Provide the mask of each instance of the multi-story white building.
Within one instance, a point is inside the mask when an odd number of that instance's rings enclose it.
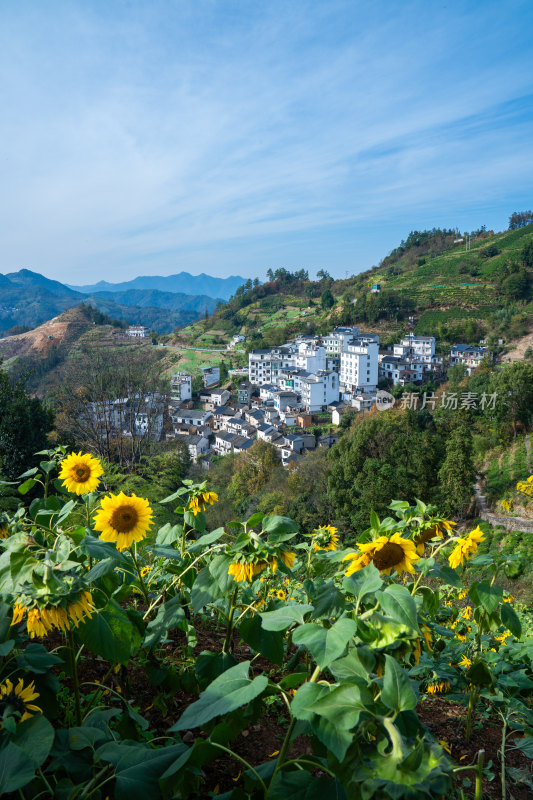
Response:
[[[126,335],[132,338],[147,338],[149,334],[149,330],[147,327],[140,325],[130,325],[126,330]]]
[[[425,336],[417,336],[410,334],[403,338],[399,344],[395,344],[393,348],[393,355],[404,359],[406,358],[430,364],[434,361],[435,355],[435,337]]]
[[[359,336],[359,329],[356,325],[349,327],[337,327],[333,332],[321,338],[326,349],[327,356],[333,358],[340,357],[340,354],[345,345],[353,338]]]
[[[375,335],[367,335],[352,338],[344,347],[340,356],[340,389],[351,393],[364,391],[368,392],[376,389],[378,381],[378,363],[379,337]]]
[[[469,376],[475,369],[479,367],[483,360],[490,357],[489,351],[487,347],[466,345],[462,344],[456,344],[451,349],[450,360],[452,365],[459,364],[463,364],[467,371]]]
[[[300,382],[302,403],[307,411],[311,413],[319,411],[331,403],[339,400],[339,374],[329,371],[319,371],[301,377]]]
[[[192,398],[192,375],[184,373],[176,373],[171,377],[170,384],[170,398],[172,402],[179,404]]]
[[[302,340],[297,343],[289,344],[269,350],[263,349],[251,351],[249,355],[249,378],[252,383],[257,385],[270,384],[278,385],[280,376],[288,370],[302,370],[313,372],[326,369],[326,348],[313,340]]]

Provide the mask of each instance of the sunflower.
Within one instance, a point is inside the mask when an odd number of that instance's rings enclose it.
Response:
[[[465,669],[469,669],[472,665],[472,661],[465,655],[463,655],[461,661],[458,662],[458,666],[464,667]]]
[[[292,569],[296,556],[296,554],[291,551],[281,550],[279,553],[279,557],[283,562],[288,569]],[[273,574],[275,574],[278,568],[278,561],[276,557],[273,557],[269,562],[271,569]]]
[[[9,529],[7,525],[0,525],[0,539],[7,539],[9,536]]]
[[[66,632],[73,626],[77,628],[80,623],[84,621],[84,616],[91,618],[94,608],[91,592],[83,590],[75,600],[68,602],[66,607],[59,605],[48,605],[40,608],[36,607],[29,609],[21,604],[16,603],[13,610],[13,617],[11,625],[19,624],[27,611],[26,627],[30,638],[46,636],[51,630],[56,629]]]
[[[393,568],[399,573],[406,572],[415,573],[413,565],[419,558],[416,552],[415,544],[411,541],[403,538],[400,533],[396,533],[389,537],[383,536],[369,543],[358,543],[359,553],[350,554],[344,557],[343,561],[352,561],[345,574],[348,576],[373,562],[380,572],[390,575]]]
[[[479,543],[485,539],[484,534],[478,525],[474,530],[469,533],[467,537],[458,539],[449,557],[449,565],[453,568],[463,565],[464,561],[477,551]]]
[[[100,532],[100,540],[116,543],[117,549],[121,551],[127,549],[135,542],[140,542],[145,536],[152,523],[153,512],[147,500],[134,495],[128,496],[121,492],[119,495],[110,495],[102,498],[101,508],[96,514],[94,520],[94,529]]]
[[[42,713],[41,709],[31,702],[38,698],[39,694],[35,692],[35,685],[33,681],[24,688],[23,678],[19,678],[18,682],[15,687],[9,678],[0,687],[0,699],[1,717],[5,714],[6,710],[11,710],[20,713],[21,717],[21,722],[32,717],[36,713]]]
[[[435,694],[444,693],[450,690],[451,686],[448,681],[439,681],[437,682],[433,682],[426,687],[426,692],[430,694]]]
[[[445,532],[449,533],[453,533],[453,528],[451,527],[457,524],[452,521],[443,519],[426,528],[418,533],[415,539],[416,548],[417,552],[420,556],[424,556],[425,544],[435,538],[443,538]]]
[[[276,591],[276,597],[280,600],[284,601],[286,599],[286,595],[284,591],[280,589]]]
[[[265,569],[268,565],[266,561],[262,560],[255,563],[246,563],[234,562],[229,565],[228,574],[233,575],[234,581],[238,582],[243,581],[247,581],[252,582],[255,576]]]
[[[338,531],[336,528],[330,525],[326,525],[314,530],[312,540],[312,550],[317,551],[321,550],[328,551],[335,551],[339,542]]]
[[[218,495],[214,492],[206,491],[190,498],[187,506],[187,510],[192,512],[195,516],[202,511],[208,506],[218,502]]]
[[[89,454],[82,454],[81,451],[77,454],[73,453],[62,460],[59,476],[67,490],[78,495],[81,495],[96,491],[100,481],[99,480],[103,473],[103,469],[99,460]]]

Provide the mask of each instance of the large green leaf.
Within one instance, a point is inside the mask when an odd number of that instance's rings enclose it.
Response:
[[[346,603],[344,595],[337,589],[333,581],[330,581],[319,587],[313,594],[311,599],[314,607],[313,618],[318,620],[322,618],[333,619],[341,616],[345,609]]]
[[[126,612],[121,606],[111,598],[103,609],[77,628],[77,635],[81,642],[85,645],[94,653],[113,663],[119,663],[126,664],[131,656],[139,647],[141,643],[141,636],[138,629],[133,625]]]
[[[224,585],[221,585],[219,581],[212,573],[208,565],[199,571],[194,581],[191,594],[191,601],[193,610],[196,614],[207,604],[216,602],[216,601],[229,596],[230,588]],[[228,577],[233,580],[232,576]]]
[[[262,526],[262,530],[267,533],[272,537],[277,534],[296,533],[298,532],[298,526],[292,519],[281,516],[271,515],[263,518]]]
[[[390,584],[384,591],[376,592],[376,597],[386,615],[399,622],[404,623],[420,634],[418,623],[416,603],[409,591],[405,586],[398,584]]]
[[[317,777],[306,771],[295,771],[291,772],[279,771],[276,775],[269,788],[268,796],[269,800],[307,800],[346,800],[346,795],[340,783],[331,777]],[[317,763],[317,769],[320,770],[320,763]]]
[[[207,547],[217,541],[225,535],[225,531],[223,527],[202,536],[193,543],[187,543],[187,549],[191,552],[197,552]]]
[[[41,766],[49,755],[54,739],[55,733],[53,727],[46,717],[41,714],[38,714],[18,724],[14,735],[12,741],[16,745],[28,755],[32,762],[35,769]]]
[[[35,642],[31,642],[24,648],[16,658],[17,665],[21,668],[25,669],[37,674],[42,674],[47,673],[52,667],[63,663],[62,659],[55,655],[48,652],[42,644]]]
[[[372,563],[362,569],[345,578],[343,582],[343,587],[346,591],[354,596],[358,604],[364,599],[365,595],[378,591],[384,583],[380,576],[378,569]]]
[[[361,711],[367,706],[371,708],[374,701],[362,680],[359,684],[347,683],[335,687],[312,703],[309,710],[328,719],[333,725],[350,730],[357,724]]]
[[[218,716],[226,714],[250,702],[261,694],[268,685],[268,679],[264,676],[258,676],[252,680],[248,677],[250,662],[242,662],[226,671],[212,682],[200,696],[199,700],[188,707],[170,731],[176,731],[199,727]]]
[[[291,703],[291,713],[296,719],[311,722],[314,712],[311,710],[315,702],[320,698],[326,695],[329,691],[328,687],[321,684],[306,682],[296,692]]]
[[[473,601],[478,605],[480,604],[489,615],[496,611],[503,598],[503,592],[502,588],[496,585],[492,585],[485,581],[478,583],[473,583],[469,590],[469,594]]]
[[[283,631],[275,631],[265,630],[262,626],[260,616],[256,615],[245,617],[239,627],[239,634],[244,641],[257,652],[261,653],[264,657],[276,664],[281,666],[283,660],[284,648],[284,636]]]
[[[237,659],[230,653],[218,653],[211,651],[203,651],[196,657],[195,674],[201,688],[207,687],[210,684],[223,673],[234,666],[238,663]]]
[[[169,629],[177,626],[179,622],[185,618],[180,596],[176,595],[161,606],[159,608],[156,617],[147,626],[145,638],[143,643],[145,647],[153,647],[159,644],[166,636]]]
[[[150,798],[160,796],[158,780],[175,760],[179,758],[188,748],[183,744],[177,744],[155,749],[151,749],[144,745],[110,742],[100,747],[97,751],[97,756],[101,761],[109,762],[115,766],[116,778],[114,793],[115,800],[146,800]]]
[[[293,642],[298,645],[303,645],[310,651],[317,664],[323,669],[342,655],[348,643],[357,630],[357,625],[353,620],[343,616],[329,628],[325,628],[316,623],[307,623],[297,628],[293,634]]]
[[[183,529],[183,525],[172,525],[168,522],[158,530],[155,541],[156,545],[163,546],[170,546],[180,540],[182,535]]]
[[[281,631],[285,630],[292,624],[296,622],[302,623],[306,614],[314,608],[310,605],[304,604],[292,604],[277,609],[273,611],[261,613],[262,627],[268,631]]]
[[[32,758],[23,749],[10,742],[0,750],[0,796],[3,796],[10,792],[14,792],[24,786],[32,780],[34,776],[34,766]]]
[[[521,622],[513,608],[508,604],[503,604],[501,610],[501,617],[502,623],[518,640],[521,636],[522,630]]]
[[[385,655],[386,662],[381,699],[384,704],[389,708],[397,712],[415,708],[417,700],[416,695],[411,682],[407,674],[393,657]]]

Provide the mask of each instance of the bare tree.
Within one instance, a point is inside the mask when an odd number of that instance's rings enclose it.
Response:
[[[56,393],[58,434],[74,439],[77,445],[87,448],[102,457],[130,466],[136,465],[151,447],[153,442],[162,436],[168,404],[168,389],[160,378],[159,354],[147,346],[121,345],[112,349],[86,344],[81,349],[78,357],[69,360],[63,370],[62,381]]]

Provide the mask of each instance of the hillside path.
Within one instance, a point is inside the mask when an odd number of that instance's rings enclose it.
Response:
[[[241,349],[233,348],[230,351],[226,348],[205,348],[188,346],[178,345],[174,345],[160,344],[157,346],[173,349],[194,351],[201,352],[228,353],[244,353],[245,351]]]
[[[503,516],[490,512],[487,505],[486,498],[481,491],[480,479],[478,479],[474,486],[474,490],[479,516],[482,520],[486,521],[495,526],[499,525],[503,527],[507,530],[512,530],[533,533],[533,519],[523,518],[524,517]]]

